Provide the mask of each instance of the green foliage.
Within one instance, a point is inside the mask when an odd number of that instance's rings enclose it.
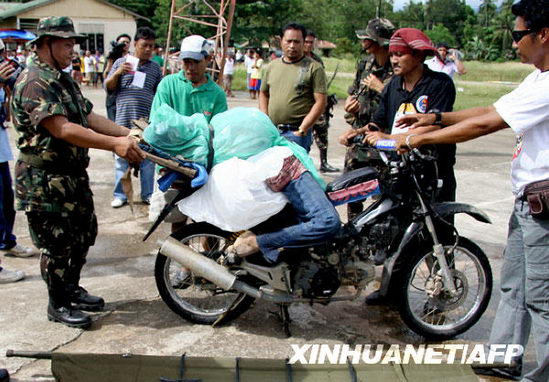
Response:
[[[515,54],[511,47],[511,32],[513,28],[514,18],[510,10],[513,0],[504,0],[502,5],[498,8],[495,0],[482,0],[478,14],[462,0],[427,0],[425,4],[418,0],[410,0],[401,11],[393,12],[393,0],[239,0],[236,7],[231,39],[236,43],[255,47],[274,42],[273,37],[278,35],[281,27],[291,21],[299,22],[316,33],[319,39],[334,42],[338,47],[333,53],[337,58],[351,54],[358,58],[360,54],[360,44],[355,35],[355,30],[364,28],[369,20],[379,15],[390,19],[398,27],[413,27],[423,30],[435,42],[445,41],[454,47],[465,49],[468,58],[479,60],[491,60],[514,59]],[[164,43],[167,38],[171,0],[108,0],[113,3],[150,18],[151,22],[157,33],[159,42]],[[176,19],[173,23],[172,36],[172,46],[176,47],[184,36],[191,34],[201,34],[208,37],[214,36],[214,28]],[[212,14],[202,0],[176,0],[177,9],[188,4],[187,12],[194,14]],[[215,7],[219,3],[214,0],[207,0]],[[146,21],[140,20],[137,25],[145,25]]]
[[[142,16],[149,18],[153,14],[155,9],[157,5],[157,0],[109,0],[110,3],[114,4],[132,11]],[[154,25],[150,22],[142,19],[137,19],[137,27],[146,26],[152,27]]]
[[[456,39],[452,33],[445,26],[441,24],[437,24],[430,30],[425,32],[428,36],[435,44],[438,43],[443,42],[447,43],[451,46],[456,46]]]

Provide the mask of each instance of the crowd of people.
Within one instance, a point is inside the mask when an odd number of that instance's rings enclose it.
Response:
[[[225,58],[222,89],[207,71],[214,57],[213,42],[195,34],[182,39],[177,61],[182,70],[163,76],[164,59],[153,29],[140,27],[133,38],[126,34],[117,37],[107,58],[100,51],[75,54],[75,46],[87,37],[76,33],[72,21],[66,17],[50,17],[40,20],[31,55],[20,52],[27,68],[15,79],[13,65],[0,61],[0,139],[1,253],[25,257],[41,252],[41,271],[48,290],[47,318],[77,328],[89,328],[92,322],[86,311],[101,311],[105,305],[102,298],[88,293],[80,284],[80,275],[98,230],[87,170],[90,147],[115,153],[115,183],[111,207],[122,208],[131,196],[125,194],[121,184],[130,164],[139,163],[142,203],[149,204],[155,189],[155,169],[133,139],[131,119],[147,118],[164,103],[185,117],[200,113],[208,120],[228,109],[227,97],[233,97],[232,84],[235,66],[243,56],[250,99],[258,99],[259,110],[268,116],[283,137],[309,152],[314,139],[320,148],[322,173],[340,171],[327,163],[329,108],[327,79],[322,59],[314,53],[315,34],[296,22],[285,25],[280,35],[281,55],[274,53],[267,63],[260,50],[249,49],[245,54],[229,52]],[[534,369],[523,374],[521,357],[514,359],[511,365],[490,372],[531,382],[549,380],[549,250],[548,199],[549,181],[549,5],[547,0],[521,0],[511,8],[516,18],[513,39],[521,61],[537,68],[519,87],[490,106],[452,112],[456,95],[453,76],[467,72],[457,53],[441,42],[436,47],[423,32],[413,28],[396,28],[389,20],[378,18],[369,21],[365,29],[355,32],[367,57],[360,60],[344,108],[349,129],[338,139],[347,147],[344,172],[377,164],[376,152],[351,143],[353,137],[364,134],[364,141],[374,145],[379,139],[395,139],[401,152],[427,144],[437,145],[439,174],[443,185],[437,197],[439,201],[455,201],[456,183],[453,169],[456,159],[456,143],[509,127],[517,134],[518,142],[512,165],[512,178],[516,204],[510,221],[508,243],[504,256],[501,281],[501,298],[489,343],[526,345],[532,329],[539,361]],[[277,262],[279,248],[309,241],[325,240],[336,234],[341,224],[337,213],[308,170],[295,161],[287,161],[277,179],[277,188],[286,194],[297,214],[298,223],[281,231],[257,236],[250,231],[238,237],[231,249],[241,258],[261,252],[267,265]],[[81,84],[96,87],[100,82],[106,92],[107,117],[96,114],[80,89]],[[38,251],[18,245],[12,231],[15,217],[15,208],[25,212],[31,237]],[[10,118],[17,135],[18,158],[14,169],[18,194],[14,197],[8,161],[13,160],[5,127]],[[0,284],[23,279],[22,272],[0,268]],[[366,299],[368,304],[385,303],[387,297],[376,291]],[[349,220],[361,213],[362,205],[355,203],[348,206]],[[8,57],[2,42],[0,55]],[[537,206],[546,214],[532,212]]]

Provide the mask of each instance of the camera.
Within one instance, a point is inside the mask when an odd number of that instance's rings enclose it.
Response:
[[[23,65],[19,63],[16,59],[6,58],[0,60],[0,64],[6,62],[10,63],[8,64],[13,67],[14,71],[9,78],[15,80],[22,71],[24,67]]]
[[[126,44],[122,42],[118,43],[115,41],[111,41],[110,43],[111,47],[111,51],[108,56],[107,59],[109,59],[113,61],[113,62],[122,57],[126,46]]]

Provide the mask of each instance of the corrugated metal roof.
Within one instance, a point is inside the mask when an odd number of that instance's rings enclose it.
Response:
[[[19,14],[37,7],[41,7],[57,0],[36,0],[25,3],[0,3],[0,19],[3,19],[16,16]]]
[[[38,7],[44,6],[58,0],[35,0],[25,3],[3,3],[5,2],[0,3],[0,19],[5,19],[10,17],[14,17],[22,13]],[[105,0],[95,0],[122,11],[127,13],[137,18],[148,20],[149,19],[138,14],[125,8],[115,5]]]

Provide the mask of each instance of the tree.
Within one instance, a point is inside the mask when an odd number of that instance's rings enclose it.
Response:
[[[479,14],[480,24],[485,27],[489,26],[492,19],[495,16],[497,9],[496,5],[494,4],[494,0],[482,0],[482,2],[479,7]]]
[[[435,44],[438,43],[444,42],[448,44],[452,47],[456,47],[456,40],[448,28],[441,24],[437,24],[430,30],[425,32],[427,35]]]
[[[400,27],[407,27],[416,28],[422,30],[426,29],[425,14],[425,8],[423,3],[410,0],[408,4],[400,11],[394,14],[393,21]]]
[[[109,0],[110,3],[114,4],[127,9],[147,18],[154,13],[154,11],[157,5],[157,0]],[[137,27],[144,26],[154,26],[151,22],[141,19],[137,19]]]
[[[511,13],[511,8],[513,4],[513,0],[505,0],[500,9],[500,11],[493,21],[494,30],[493,39],[493,44],[498,46],[502,55],[507,56],[510,52],[513,56],[512,43],[512,32],[514,25],[515,16]]]

